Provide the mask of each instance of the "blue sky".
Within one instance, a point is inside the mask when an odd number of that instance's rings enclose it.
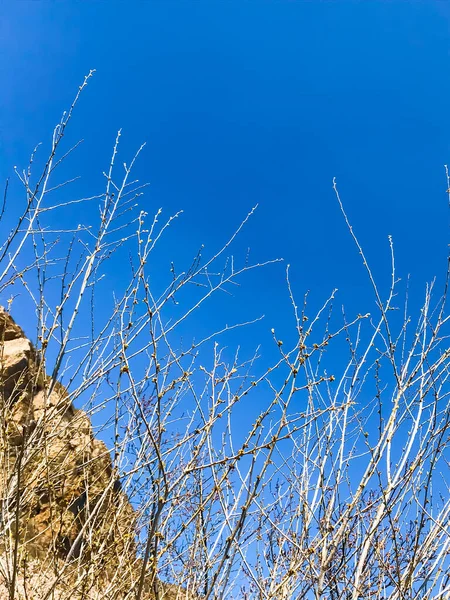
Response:
[[[399,276],[413,275],[412,285],[420,293],[425,282],[445,271],[448,236],[448,214],[444,165],[450,158],[449,129],[450,4],[442,1],[236,2],[198,1],[94,2],[20,1],[0,3],[0,178],[11,175],[13,165],[25,166],[30,152],[39,140],[48,143],[51,130],[90,68],[97,70],[73,121],[71,135],[86,141],[71,163],[74,175],[82,174],[85,190],[99,185],[118,127],[123,128],[123,149],[128,155],[144,141],[148,144],[137,169],[140,178],[151,182],[143,204],[150,213],[161,205],[167,215],[182,208],[185,212],[170,240],[166,256],[190,256],[202,242],[212,252],[256,202],[260,207],[237,245],[236,254],[245,254],[248,246],[257,261],[280,256],[292,265],[293,288],[298,297],[310,288],[312,303],[319,305],[335,286],[351,314],[373,309],[373,301],[358,254],[344,226],[332,188],[332,178],[336,177],[345,206],[382,288],[389,283],[390,271],[387,235],[394,235]],[[253,335],[266,334],[272,326],[286,330],[292,326],[282,270],[274,267],[253,275],[230,311],[247,319],[265,312],[267,320]],[[196,323],[204,331],[221,321],[215,314]]]
[[[334,287],[339,289],[337,305],[344,304],[349,320],[359,313],[376,312],[373,294],[359,256],[343,221],[331,184],[336,176],[343,203],[383,293],[390,284],[389,234],[394,238],[399,278],[411,277],[410,307],[413,315],[421,305],[425,283],[436,276],[441,283],[447,265],[449,212],[444,165],[450,161],[450,2],[446,0],[277,1],[157,0],[136,1],[0,0],[0,187],[16,166],[26,167],[31,150],[41,141],[48,147],[53,128],[90,68],[96,70],[68,132],[69,141],[86,140],[69,164],[71,176],[83,175],[77,187],[86,197],[100,192],[117,130],[122,127],[122,158],[126,161],[143,142],[148,143],[135,172],[140,179],[151,183],[141,205],[151,215],[161,206],[167,216],[183,208],[184,212],[163,243],[152,268],[168,276],[172,259],[179,269],[188,266],[201,243],[207,255],[216,251],[256,203],[260,206],[236,244],[233,253],[243,261],[248,247],[256,262],[282,256],[291,266],[292,288],[299,302],[305,291],[310,290],[311,312],[321,306]],[[267,315],[264,321],[221,340],[232,349],[241,342],[245,359],[260,342],[263,364],[273,357],[272,326],[283,340],[295,341],[293,314],[286,290],[284,267],[277,264],[250,274],[232,296],[222,296],[190,321],[183,331],[188,343],[228,324]],[[124,276],[118,267],[108,273],[99,302],[100,311]],[[246,402],[235,406],[241,435],[251,415]],[[330,358],[338,369],[349,356],[344,341]],[[11,185],[10,201],[14,207],[24,200],[18,186]],[[16,315],[28,332],[33,328],[34,314]],[[76,210],[68,210],[64,226],[76,225],[80,216]],[[88,220],[97,216],[96,206],[82,214]]]

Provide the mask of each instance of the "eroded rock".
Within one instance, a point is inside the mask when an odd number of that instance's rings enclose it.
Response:
[[[0,306],[0,492],[1,524],[0,553],[10,561],[16,552],[15,565],[38,559],[44,564],[58,564],[67,577],[79,572],[80,567],[95,574],[96,585],[116,576],[118,569],[122,571],[124,586],[123,598],[127,597],[125,588],[132,586],[131,570],[135,562],[134,517],[132,507],[117,481],[108,449],[104,443],[94,437],[90,420],[85,412],[74,408],[65,388],[45,376],[33,345],[9,314]],[[5,586],[11,585],[6,569],[4,573]],[[17,586],[24,585],[23,576]]]
[[[91,421],[84,411],[75,409],[65,388],[46,376],[37,352],[23,331],[6,311],[0,306],[0,600],[60,600],[130,600],[136,598],[137,583],[141,574],[142,562],[136,555],[134,512],[115,471],[106,445],[94,437]],[[178,586],[146,580],[142,600],[154,600],[156,584],[158,600],[192,600],[193,596]]]

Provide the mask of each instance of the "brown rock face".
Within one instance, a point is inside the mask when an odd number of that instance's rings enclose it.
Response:
[[[98,598],[131,598],[136,568],[133,510],[113,469],[109,452],[104,443],[94,438],[90,420],[86,413],[74,408],[65,388],[45,376],[35,349],[22,330],[5,310],[0,307],[0,588],[0,598]],[[21,571],[28,563],[28,574],[36,570],[36,560],[41,564],[39,573],[48,572],[45,578],[30,595],[26,590],[27,573]],[[120,585],[109,585],[119,578]],[[63,593],[65,583],[69,591]],[[108,585],[115,593],[108,593]],[[80,568],[85,575],[80,579]],[[14,568],[19,575],[13,576]]]
[[[0,306],[0,600],[131,600],[136,598],[142,563],[136,556],[134,512],[113,468],[110,454],[104,443],[94,437],[90,419],[84,411],[75,409],[65,388],[46,375],[37,352],[23,331],[6,311]],[[141,600],[192,600],[192,596],[178,586],[151,581],[146,577]]]

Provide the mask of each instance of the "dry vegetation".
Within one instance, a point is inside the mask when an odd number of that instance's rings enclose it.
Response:
[[[5,191],[0,258],[0,300],[23,326],[18,306],[30,306],[37,331],[22,370],[10,390],[3,376],[1,407],[2,464],[0,573],[5,598],[99,598],[118,599],[202,597],[206,599],[439,599],[450,598],[449,552],[450,548],[448,479],[449,437],[447,275],[441,294],[428,285],[419,315],[410,317],[406,298],[401,311],[392,251],[392,286],[386,298],[382,297],[350,225],[349,230],[363,258],[376,303],[376,314],[347,316],[333,313],[334,293],[314,316],[305,301],[298,305],[288,282],[296,341],[287,348],[272,330],[276,359],[263,367],[257,357],[228,359],[219,340],[229,327],[183,346],[179,332],[200,307],[258,265],[232,259],[232,244],[249,217],[223,247],[209,258],[200,254],[180,273],[173,267],[166,289],[157,291],[149,274],[154,250],[174,217],[161,225],[159,212],[151,219],[138,208],[142,186],[131,178],[137,155],[127,165],[120,162],[118,134],[102,194],[78,199],[68,196],[69,183],[56,178],[74,149],[63,148],[63,138],[79,96],[54,130],[49,157],[40,174],[34,174],[34,156],[27,170],[17,172],[26,198],[11,205]],[[109,311],[103,306],[102,278],[120,261],[122,278]],[[78,216],[93,203],[99,206],[98,221],[65,226],[64,213],[76,208]],[[258,411],[244,436],[237,425],[235,413],[242,404]],[[103,436],[112,440],[110,452],[93,436],[88,414],[96,425],[103,419]],[[6,373],[4,349],[1,372]]]

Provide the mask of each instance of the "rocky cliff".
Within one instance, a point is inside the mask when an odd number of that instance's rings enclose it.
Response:
[[[46,375],[36,350],[23,331],[6,311],[0,307],[0,594],[0,598],[38,600],[49,598],[108,598],[120,600],[135,598],[141,562],[136,558],[134,519],[133,510],[113,468],[109,452],[104,443],[94,437],[90,419],[84,411],[74,409],[66,389]],[[160,598],[182,597],[180,590],[160,586]],[[143,597],[154,597],[148,590]]]

